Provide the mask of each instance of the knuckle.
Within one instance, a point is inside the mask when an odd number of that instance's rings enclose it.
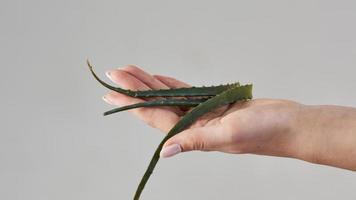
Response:
[[[204,141],[201,139],[195,136],[191,136],[193,137],[190,137],[190,141],[191,145],[189,146],[191,146],[191,150],[199,150],[204,151],[206,149],[206,145]],[[199,134],[194,134],[197,135]]]

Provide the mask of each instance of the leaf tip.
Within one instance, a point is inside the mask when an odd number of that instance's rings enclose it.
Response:
[[[86,61],[87,66],[91,69],[93,68],[89,60],[89,58],[87,58]]]

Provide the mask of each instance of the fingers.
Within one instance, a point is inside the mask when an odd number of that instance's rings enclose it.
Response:
[[[141,81],[150,88],[153,89],[169,89],[170,87],[161,82],[161,81],[148,73],[144,71],[138,67],[131,65],[130,65],[120,69],[128,73],[136,78]]]
[[[126,72],[137,79],[143,83],[143,85],[147,86],[147,89],[151,89],[155,90],[160,89],[169,89],[170,87],[166,85],[156,78],[138,67],[133,65],[128,65],[128,66],[121,68],[121,70]],[[165,107],[165,108],[174,112],[178,115],[180,116],[184,113],[181,110],[176,107]],[[150,99],[160,99],[158,98],[147,98]]]
[[[171,88],[175,88],[188,87],[192,87],[188,84],[171,77],[159,75],[153,75],[155,78],[159,80],[166,85]]]
[[[115,70],[111,70],[106,73],[107,77],[113,82],[121,87],[133,90],[149,90],[150,88],[140,80],[133,76],[127,72],[122,70],[114,69]]]
[[[184,131],[176,135],[171,138],[165,143],[161,152],[160,156],[165,158],[173,156],[181,152],[193,151],[194,150],[206,151],[217,150],[224,145],[228,141],[228,137],[224,134],[224,127],[217,125],[213,126],[209,126],[196,128],[191,128]]]
[[[138,108],[130,110],[133,114],[144,121],[151,126],[159,129],[164,132],[168,132],[173,125],[179,120],[179,116],[174,112],[168,109],[162,108]],[[111,70],[107,75],[113,82],[120,85],[121,87],[133,90],[146,90],[150,88],[141,81],[133,76],[129,73],[123,70]],[[109,103],[113,105],[122,106],[137,103],[144,101],[141,99],[135,98],[120,94],[112,91],[108,93],[108,94],[104,96],[104,100]]]

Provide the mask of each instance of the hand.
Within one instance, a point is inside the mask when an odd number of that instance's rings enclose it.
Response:
[[[181,152],[196,150],[205,151],[217,151],[229,153],[249,153],[297,158],[315,163],[329,165],[347,169],[356,170],[356,108],[337,106],[310,106],[287,100],[261,99],[256,99],[245,102],[239,102],[218,109],[205,115],[199,119],[189,128],[167,140],[161,152],[161,157],[169,157]],[[151,75],[135,66],[128,66],[123,68],[109,71],[107,75],[113,82],[124,88],[135,90],[162,89],[186,87],[190,87],[190,85],[170,77],[158,75]],[[157,128],[166,133],[173,127],[188,110],[177,107],[153,107],[149,108],[140,108],[129,111],[153,127]],[[104,100],[112,105],[123,106],[141,102],[148,99],[133,98],[115,92],[111,92],[104,96]]]
[[[184,152],[193,150],[210,151],[219,151],[229,153],[252,153],[274,155],[290,154],[293,146],[291,138],[296,137],[292,127],[301,105],[294,102],[283,100],[261,99],[251,101],[233,104],[217,110],[202,117],[188,129],[178,134],[167,141],[161,154],[162,157],[168,157],[180,152]],[[135,90],[162,89],[184,87],[190,87],[190,85],[169,77],[157,75],[151,75],[135,66],[128,66],[124,68],[110,71],[107,74],[112,81],[124,88]],[[187,111],[176,107],[159,107],[155,108],[140,108],[131,110],[132,113],[150,125],[161,130],[166,133],[170,130]],[[104,97],[104,100],[111,104],[121,106],[145,101],[143,99],[133,98],[115,92],[111,92]]]

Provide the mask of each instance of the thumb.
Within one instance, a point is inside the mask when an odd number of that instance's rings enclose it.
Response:
[[[164,158],[173,156],[181,152],[186,152],[195,150],[206,151],[213,150],[213,148],[217,146],[223,139],[222,128],[221,126],[208,126],[210,127],[205,127],[191,128],[181,132],[166,141],[160,153],[160,157]]]

